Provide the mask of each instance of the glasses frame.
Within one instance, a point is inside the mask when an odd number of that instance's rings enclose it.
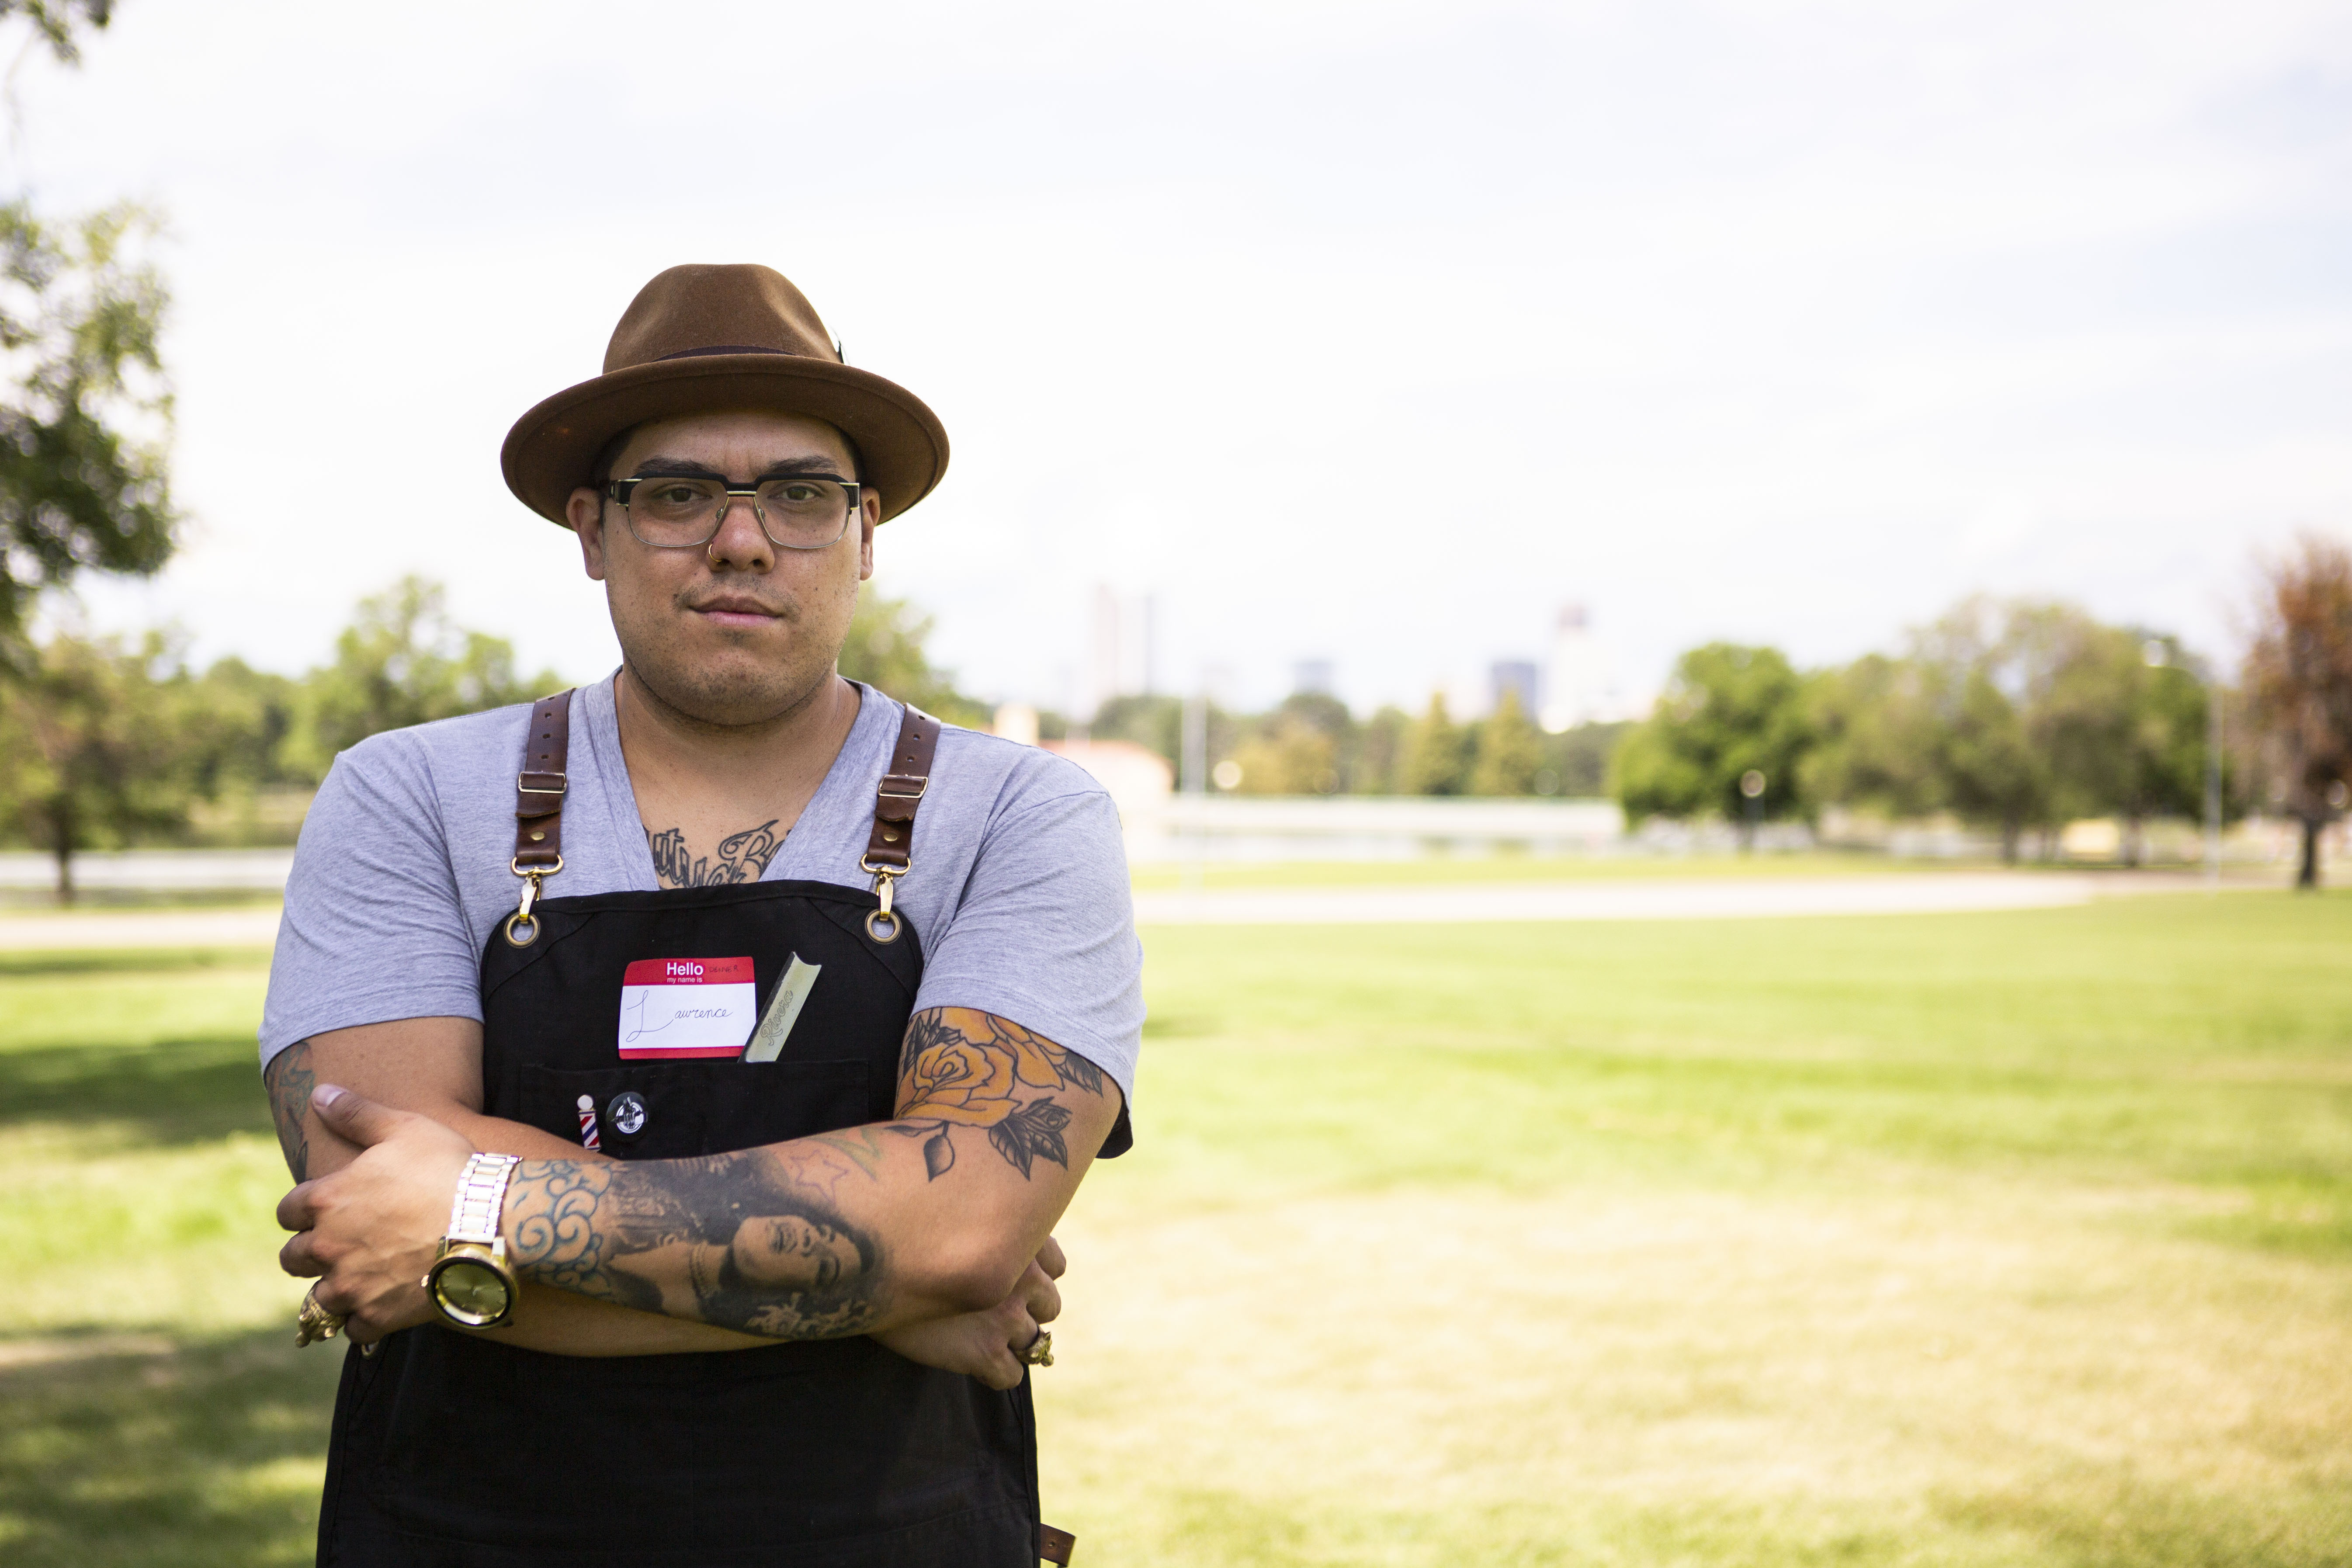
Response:
[[[773,475],[751,485],[739,487],[722,479],[717,480],[723,492],[709,532],[698,541],[685,543],[665,543],[647,540],[636,530],[630,500],[637,485],[666,480],[683,480],[704,483],[713,482],[713,476],[688,474],[642,474],[605,482],[604,495],[623,507],[625,524],[634,539],[652,549],[699,549],[707,547],[722,527],[736,498],[748,500],[761,532],[777,548],[804,552],[832,548],[846,534],[850,520],[862,513],[862,484],[830,473]],[[819,544],[796,543],[777,538],[767,527],[764,512],[757,497],[761,484],[786,482],[793,480],[822,480],[841,485],[848,494],[841,529],[833,538]]]

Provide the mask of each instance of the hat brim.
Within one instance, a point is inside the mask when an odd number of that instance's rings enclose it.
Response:
[[[601,478],[589,471],[600,451],[615,435],[644,423],[704,413],[755,408],[806,416],[835,426],[856,444],[862,481],[878,492],[884,521],[908,510],[934,489],[948,465],[949,447],[943,426],[929,407],[906,389],[861,369],[797,355],[750,353],[698,355],[625,368],[572,386],[542,401],[517,420],[501,448],[501,468],[509,487],[531,510],[568,529],[567,507],[571,492]]]

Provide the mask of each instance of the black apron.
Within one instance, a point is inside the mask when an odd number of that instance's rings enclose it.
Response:
[[[568,1564],[1031,1568],[1055,1531],[1041,1535],[1030,1384],[1007,1392],[903,1359],[865,1336],[728,1352],[587,1359],[531,1352],[434,1324],[390,1335],[374,1356],[348,1352],[338,1394],[320,1536],[320,1564],[503,1568]],[[709,1155],[891,1119],[901,1042],[923,969],[918,937],[900,915],[881,915],[890,881],[877,878],[884,894],[808,881],[548,899],[491,934],[481,960],[484,1110],[626,1160]],[[749,959],[761,1017],[794,956],[820,970],[776,1059],[621,1059],[623,974],[640,960]],[[538,705],[518,796],[518,873],[558,868],[568,693]],[[938,724],[910,708],[878,810],[867,866],[903,868]]]

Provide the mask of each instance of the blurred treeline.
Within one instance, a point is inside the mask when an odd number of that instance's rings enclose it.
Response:
[[[2198,817],[2205,807],[2212,720],[2207,672],[2168,634],[2103,624],[2073,605],[1974,597],[1909,637],[1902,652],[1869,655],[1845,665],[1801,672],[1777,648],[1715,643],[1684,654],[1650,718],[1631,732],[1612,762],[1613,789],[1630,818],[1718,816],[1743,826],[1791,816],[1817,822],[1832,807],[1892,821],[1945,816],[2000,837],[2006,858],[2054,853],[2059,829],[2074,818],[2116,818],[2123,826],[2123,858],[2139,859],[2142,828],[2151,817]],[[2224,757],[2223,800],[2236,800],[2235,775]]]
[[[1902,648],[1826,668],[1801,670],[1779,648],[1717,643],[1686,651],[1646,720],[1544,733],[1507,694],[1486,718],[1457,721],[1438,695],[1417,715],[1389,705],[1360,720],[1335,697],[1301,693],[1260,714],[1209,709],[1207,755],[1222,786],[1245,794],[1614,796],[1632,820],[1718,818],[1742,828],[1792,817],[1818,826],[1827,813],[1892,821],[1942,817],[1998,837],[2008,858],[2053,853],[2063,826],[2080,817],[2116,818],[2125,859],[2137,859],[2148,820],[2204,814],[2209,758],[2217,758],[2221,806],[2229,817],[2261,801],[2301,816],[2330,811],[2325,742],[2305,767],[2279,752],[2281,702],[2252,702],[2232,721],[2221,755],[2212,746],[2214,672],[2165,632],[2105,624],[2072,604],[1978,597],[1910,634]],[[1182,700],[1170,696],[1129,696],[1107,703],[1088,729],[1090,738],[1134,741],[1181,767]],[[2312,638],[2287,629],[2277,591],[2288,576],[2307,585],[2343,574],[2339,552],[2278,564],[2254,618],[2289,646]],[[1040,728],[1051,739],[1068,726],[1046,714]],[[2239,705],[2227,687],[2217,692],[2225,716]]]
[[[232,657],[199,669],[187,660],[185,636],[167,629],[131,637],[58,633],[12,649],[14,668],[0,670],[0,843],[56,857],[60,896],[72,897],[70,856],[83,850],[149,846],[254,847],[292,844],[313,794],[339,752],[380,731],[530,700],[569,684],[552,669],[524,674],[508,640],[455,624],[442,585],[413,576],[359,604],[327,661],[297,677],[258,670]],[[922,644],[930,624],[903,603],[868,595],[860,601],[842,668],[958,722],[985,722],[985,712],[926,662]]]
[[[1385,705],[1360,721],[1341,700],[1321,693],[1297,693],[1265,713],[1234,713],[1211,704],[1207,713],[1207,754],[1212,765],[1231,763],[1225,773],[1238,793],[1269,795],[1599,795],[1607,788],[1611,758],[1632,724],[1588,724],[1555,735],[1540,730],[1507,691],[1493,714],[1457,721],[1440,693],[1418,714]],[[1126,740],[1146,746],[1180,767],[1183,701],[1172,696],[1120,697],[1105,703],[1087,730],[1090,740]],[[1047,739],[1061,738],[1069,727],[1054,715],[1043,715],[1040,731]]]

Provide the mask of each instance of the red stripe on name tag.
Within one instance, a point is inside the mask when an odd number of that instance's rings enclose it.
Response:
[[[688,958],[639,960],[628,964],[625,972],[625,986],[753,984],[755,980],[753,959],[746,956],[725,958]]]

